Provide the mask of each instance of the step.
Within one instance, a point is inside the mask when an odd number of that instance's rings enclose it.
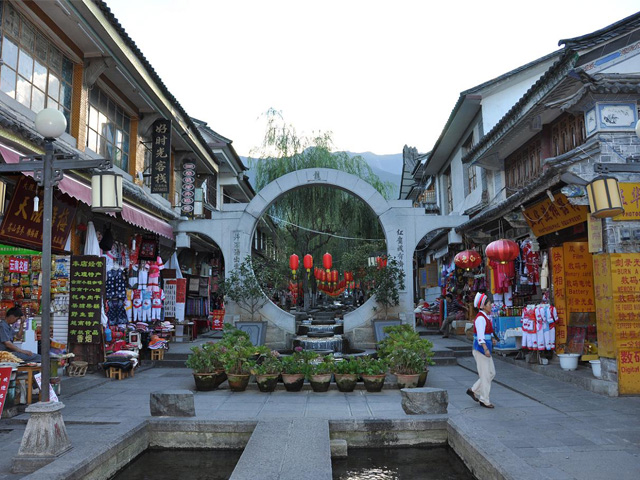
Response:
[[[457,358],[452,356],[433,356],[432,359],[436,366],[453,366],[457,365]]]

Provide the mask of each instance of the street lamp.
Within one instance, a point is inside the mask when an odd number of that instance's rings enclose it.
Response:
[[[82,160],[76,155],[54,154],[54,141],[66,131],[67,122],[63,114],[57,109],[48,108],[41,111],[36,115],[35,124],[36,129],[44,138],[44,155],[33,155],[21,158],[18,163],[0,165],[0,173],[30,171],[34,173],[34,178],[43,189],[42,242],[42,261],[41,332],[41,350],[42,364],[40,402],[27,408],[27,412],[33,413],[26,428],[18,455],[14,459],[12,469],[16,472],[32,471],[53,460],[62,453],[69,449],[71,445],[68,439],[60,411],[65,406],[58,402],[50,402],[49,388],[50,382],[50,314],[51,286],[51,239],[53,200],[53,189],[63,177],[65,170],[99,169],[104,171],[112,167],[111,159]],[[111,181],[115,185],[112,190],[117,198],[111,202],[109,211],[120,211],[122,207],[122,178]],[[43,433],[52,440],[43,445],[36,438],[42,438]],[[98,209],[105,205],[91,205]],[[98,211],[108,211],[103,208]],[[65,430],[62,436],[61,428]]]

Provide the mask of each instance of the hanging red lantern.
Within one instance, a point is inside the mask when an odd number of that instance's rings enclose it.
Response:
[[[332,282],[334,287],[336,286],[338,281],[339,275],[338,271],[334,269],[334,270],[331,271],[331,282]]]
[[[516,259],[519,255],[520,251],[517,243],[511,240],[504,239],[500,239],[489,244],[486,248],[485,253],[488,258],[493,261],[501,264],[505,264]]]
[[[383,257],[376,257],[376,260],[378,269],[381,269],[386,267],[387,265],[387,257],[385,256]]]
[[[329,272],[332,266],[332,255],[329,253],[325,253],[323,256],[323,265],[326,271]]]
[[[297,255],[298,254],[292,254],[290,257],[289,261],[289,265],[292,272],[292,274],[295,280],[297,270],[299,265],[299,259]]]
[[[322,285],[323,284],[324,284],[326,280],[326,273],[325,271],[320,269],[319,274],[319,279]]]
[[[307,271],[308,276],[310,272],[313,267],[313,259],[312,255],[308,254],[306,254],[303,258],[303,263],[304,267]]]
[[[461,268],[468,270],[478,267],[482,261],[480,254],[474,250],[465,250],[460,252],[454,257],[454,261],[455,265]]]

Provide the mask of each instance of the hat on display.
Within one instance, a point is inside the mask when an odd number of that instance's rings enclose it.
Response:
[[[478,292],[475,297],[474,302],[474,307],[478,309],[482,309],[485,305],[488,299],[487,295],[483,293]]]

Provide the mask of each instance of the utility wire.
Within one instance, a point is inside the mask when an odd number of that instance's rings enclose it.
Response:
[[[380,238],[376,239],[371,239],[341,236],[337,235],[306,228],[292,223],[285,220],[272,215],[267,215],[272,219],[277,222],[281,222],[290,225],[292,225],[302,230],[310,232],[328,236],[345,240],[368,241],[376,241],[385,240]]]

